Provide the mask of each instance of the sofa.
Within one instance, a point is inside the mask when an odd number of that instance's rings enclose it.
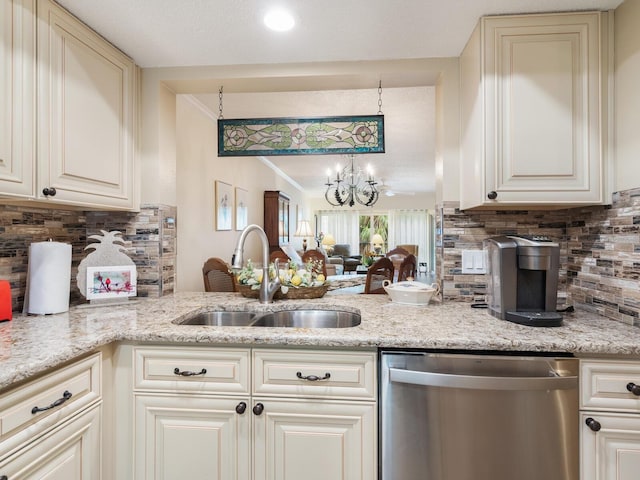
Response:
[[[354,271],[355,272],[358,266],[361,265],[361,255],[351,255],[351,249],[349,244],[335,244],[333,248],[332,256],[329,258],[341,258],[343,262],[344,271],[345,273]]]

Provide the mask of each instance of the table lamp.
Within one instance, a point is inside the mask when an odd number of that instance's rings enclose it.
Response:
[[[383,237],[379,234],[377,234],[377,233],[373,235],[371,242],[374,251],[378,254],[382,251],[384,245],[384,241]]]
[[[328,233],[326,234],[325,234],[321,242],[326,251],[329,256],[333,253],[333,248],[336,243],[336,241],[332,234]]]
[[[307,237],[313,237],[314,235],[310,226],[309,221],[305,220],[300,220],[297,227],[296,231],[293,236],[299,237],[303,237],[302,247],[304,252],[306,252],[307,246]]]

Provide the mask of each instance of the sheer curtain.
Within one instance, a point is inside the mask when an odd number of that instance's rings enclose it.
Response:
[[[428,262],[429,258],[430,243],[429,238],[429,215],[427,210],[391,210],[389,213],[389,234],[388,238],[389,250],[400,244],[418,244],[418,262]]]
[[[359,214],[357,211],[347,210],[340,211],[318,211],[318,229],[325,234],[329,233],[333,235],[337,244],[350,244],[352,254],[357,254],[359,246],[359,221],[358,223]]]

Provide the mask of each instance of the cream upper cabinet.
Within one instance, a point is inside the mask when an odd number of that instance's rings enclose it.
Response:
[[[26,200],[96,209],[135,210],[139,204],[135,161],[137,68],[129,58],[56,4],[46,0],[2,0],[0,7],[0,63],[3,68],[0,77],[0,197],[19,202]]]
[[[34,136],[35,114],[35,89],[36,67],[35,59],[36,33],[35,0],[3,0],[0,6],[0,63],[3,67],[0,77],[0,193],[29,198],[33,196],[35,187],[34,178],[35,150]]]
[[[97,208],[102,207],[128,209],[134,208],[134,175],[135,99],[136,69],[132,60],[54,3],[44,0],[38,1],[38,127],[37,155],[38,159],[37,198],[62,203]]]
[[[584,360],[581,364],[581,399],[580,403],[581,413],[581,480],[634,480],[640,477],[640,363],[636,361]]]
[[[612,28],[613,14],[607,12],[489,17],[481,18],[460,58],[461,88],[461,209],[474,207],[497,208],[513,206],[552,207],[606,203],[610,200],[609,173],[612,91]]]

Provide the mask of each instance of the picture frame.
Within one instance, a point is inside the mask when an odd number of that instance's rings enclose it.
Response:
[[[235,229],[238,231],[243,230],[248,224],[248,191],[244,189],[239,187],[235,187]]]
[[[216,180],[215,183],[215,200],[214,204],[215,216],[215,228],[219,231],[228,231],[232,230],[233,216],[233,190],[231,184]]]
[[[137,295],[137,273],[135,264],[125,266],[109,266],[87,267],[86,272],[87,277],[86,288],[86,298],[89,300],[132,297]]]

